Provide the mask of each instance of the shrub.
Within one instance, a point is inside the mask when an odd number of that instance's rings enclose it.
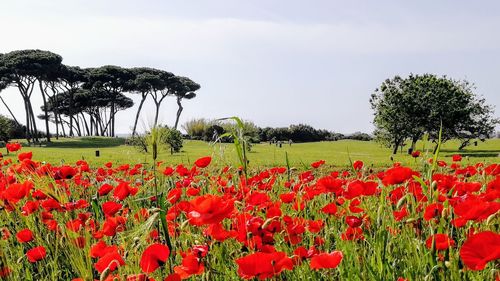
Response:
[[[181,132],[172,128],[168,128],[167,126],[158,126],[157,129],[156,134],[158,134],[159,143],[169,149],[171,154],[179,152],[183,146],[183,138]],[[128,143],[136,147],[141,151],[146,153],[150,152],[151,148],[151,140],[153,136],[151,132],[147,132],[145,135],[141,135],[135,136],[129,139]]]
[[[203,118],[199,119],[193,119],[191,120],[186,122],[182,127],[190,137],[191,139],[202,140],[204,136],[207,129],[208,128],[213,124],[213,122]]]

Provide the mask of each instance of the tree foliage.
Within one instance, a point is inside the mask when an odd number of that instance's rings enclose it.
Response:
[[[141,99],[132,131],[135,135],[138,120],[144,103],[147,97],[151,96],[156,106],[154,127],[158,124],[158,118],[160,111],[160,106],[166,97],[171,96],[176,97],[178,108],[174,125],[176,129],[183,108],[181,103],[182,99],[193,99],[201,86],[189,78],[175,75],[167,71],[146,67],[126,68],[112,65],[83,69],[76,66],[63,65],[61,56],[50,51],[36,50],[18,50],[4,54],[0,54],[0,91],[8,87],[17,87],[24,102],[26,122],[26,137],[28,142],[32,141],[38,142],[42,134],[38,131],[35,116],[44,121],[46,140],[50,141],[50,122],[54,123],[56,128],[56,139],[62,132],[62,136],[74,136],[76,131],[79,136],[88,135],[115,136],[116,113],[121,110],[129,108],[133,105],[133,101],[124,95],[128,93],[141,94]],[[35,115],[31,102],[33,92],[40,92],[43,101],[42,114]],[[1,95],[0,100],[8,110],[15,122],[19,123],[6,102],[6,98]]]
[[[22,138],[24,137],[25,129],[25,128],[6,116],[0,115],[0,142],[4,143],[4,144],[8,142],[13,139]]]
[[[147,153],[151,152],[153,150],[152,143],[153,138],[156,141],[154,142],[161,146],[155,149],[167,148],[171,154],[180,152],[180,151],[183,146],[183,140],[182,135],[179,131],[174,129],[167,126],[158,126],[150,131],[143,135],[135,135],[130,138],[129,143],[130,143],[141,151]]]
[[[440,129],[442,127],[442,141],[456,138],[461,139],[463,144],[467,144],[473,138],[488,138],[493,132],[497,120],[493,118],[493,108],[475,94],[473,85],[467,81],[455,80],[430,74],[418,75],[411,75],[405,79],[399,76],[384,81],[371,97],[370,104],[375,112],[374,121],[376,127],[375,134],[377,139],[393,147],[395,152],[407,139],[411,140],[413,149],[415,144],[424,134],[428,134],[431,139],[436,140]]]

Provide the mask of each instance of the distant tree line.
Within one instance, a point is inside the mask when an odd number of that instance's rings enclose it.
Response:
[[[290,140],[294,142],[306,142],[335,141],[345,139],[351,139],[365,141],[372,140],[372,136],[368,134],[359,132],[349,135],[345,135],[322,129],[316,129],[309,125],[302,124],[294,125],[287,127],[276,127],[278,128],[266,127],[262,128],[249,121],[244,121],[244,134],[252,143],[279,141],[287,142]],[[187,133],[186,138],[208,141],[212,141],[216,140],[221,136],[233,129],[234,124],[227,122],[215,120],[202,119],[193,119],[185,123],[182,127]],[[218,139],[223,142],[229,142],[232,140],[225,138]]]
[[[437,142],[440,130],[442,142],[452,139],[459,139],[461,143],[459,150],[470,144],[472,140],[484,140],[494,135],[495,126],[500,122],[494,115],[493,106],[487,104],[484,98],[477,96],[474,92],[474,85],[464,80],[454,80],[445,76],[441,77],[431,74],[416,75],[412,74],[405,78],[398,76],[385,80],[379,88],[372,95],[370,101],[374,114],[375,135],[376,139],[393,148],[393,153],[397,152],[398,148],[404,145],[407,141],[411,142],[410,152],[414,149],[417,141],[425,135],[431,140]]]
[[[49,122],[55,123],[55,136],[79,136],[90,135],[115,137],[116,113],[129,108],[135,104],[125,93],[141,95],[132,130],[134,136],[137,132],[137,125],[144,102],[149,96],[154,101],[155,109],[154,126],[158,125],[158,118],[161,106],[166,97],[171,96],[175,98],[178,108],[174,125],[176,130],[183,109],[182,100],[194,98],[200,85],[186,77],[178,76],[166,71],[147,67],[127,68],[109,65],[93,68],[81,68],[77,66],[68,66],[63,64],[61,56],[52,52],[39,50],[19,50],[0,55],[0,92],[8,87],[16,87],[24,102],[25,118],[25,137],[28,141],[39,142],[41,137],[35,118],[44,119],[46,140],[50,142],[51,133],[49,127]],[[41,115],[36,116],[32,104],[32,97],[34,92],[38,92],[42,98],[43,102]],[[21,124],[1,95],[0,100],[7,109],[12,118],[17,125]]]

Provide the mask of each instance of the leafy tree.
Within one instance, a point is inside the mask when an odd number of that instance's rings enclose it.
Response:
[[[62,65],[58,70],[55,76],[58,79],[50,79],[46,84],[46,88],[48,88],[52,94],[48,94],[49,98],[51,98],[53,104],[57,104],[59,101],[57,95],[64,92],[67,94],[64,96],[67,100],[62,102],[66,102],[67,112],[66,112],[69,119],[68,125],[69,129],[69,135],[74,136],[73,128],[74,128],[73,124],[75,119],[74,115],[81,111],[75,111],[74,106],[74,94],[81,89],[82,84],[87,81],[87,70],[76,66],[72,66]],[[59,134],[59,124],[61,124],[61,128],[65,136],[64,124],[65,122],[57,110],[58,107],[55,107],[54,116],[54,121],[56,125],[56,134]]]
[[[222,135],[226,132],[224,128],[221,126],[217,124],[213,124],[206,129],[203,136],[203,140],[206,141],[216,141],[218,137]]]
[[[4,142],[2,143],[7,143],[12,137],[12,132],[13,128],[11,120],[6,117],[2,115],[0,115],[0,141]]]
[[[470,139],[482,135],[486,137],[490,135],[498,121],[492,118],[493,110],[491,106],[486,105],[484,100],[477,97],[473,91],[473,85],[466,81],[453,80],[446,77],[438,77],[432,74],[412,75],[404,79],[398,76],[384,81],[371,97],[370,102],[375,112],[374,123],[376,127],[375,135],[377,139],[389,144],[394,148],[393,153],[396,153],[399,146],[403,145],[405,140],[410,139],[412,143],[412,149],[423,134],[428,133],[431,139],[436,140],[440,129],[442,126],[442,140],[444,141],[455,138],[460,138],[464,140],[463,144],[467,144]]]
[[[170,149],[171,154],[179,152],[183,146],[183,141],[182,134],[177,130],[173,128],[169,128],[165,125],[165,131],[162,139],[163,141]]]
[[[21,125],[17,123],[17,122],[2,115],[0,115],[0,142],[6,143],[12,139],[23,138],[24,138],[25,132],[25,128]]]
[[[88,69],[88,75],[87,77],[88,81],[82,86],[86,89],[99,93],[105,93],[106,99],[109,99],[110,115],[109,120],[110,120],[109,127],[109,135],[115,137],[115,115],[117,111],[117,104],[120,94],[127,90],[130,85],[132,80],[135,78],[133,73],[129,70],[118,66],[107,65],[101,67]]]
[[[200,89],[200,85],[196,83],[190,79],[186,77],[179,76],[175,76],[170,79],[170,88],[174,96],[175,95],[178,108],[176,115],[176,119],[174,125],[174,129],[177,129],[179,120],[183,109],[182,103],[181,103],[183,99],[191,99],[197,96],[195,92]]]
[[[74,114],[78,112],[73,107],[73,95],[82,87],[85,82],[88,82],[88,69],[83,69],[77,66],[70,66],[64,65],[60,70],[61,72],[59,76],[60,77],[58,85],[59,93],[66,92],[68,100],[67,101],[68,110],[67,115],[69,119],[69,135],[72,136],[74,135],[73,130]],[[62,120],[59,118],[60,122]],[[57,99],[54,101],[57,102]],[[58,115],[58,113],[55,114]],[[63,127],[64,131],[64,125]]]
[[[154,128],[150,131],[143,135],[133,135],[131,139],[130,138],[130,143],[136,147],[141,151],[147,153],[153,150],[153,153],[157,152],[163,147],[168,148],[171,154],[176,152],[180,152],[180,150],[183,146],[183,142],[182,135],[178,130],[172,129],[167,126],[159,126]]]
[[[128,86],[128,90],[133,93],[137,93],[141,95],[141,99],[136,115],[132,132],[132,136],[136,134],[137,125],[141,110],[144,103],[148,95],[152,96],[156,104],[155,123],[154,125],[156,126],[159,111],[159,107],[166,95],[157,96],[163,92],[168,86],[168,79],[173,76],[173,74],[165,71],[152,68],[141,67],[130,69],[134,76],[134,78]]]
[[[32,137],[34,141],[38,142],[37,128],[34,113],[31,102],[31,97],[36,83],[48,70],[53,68],[60,64],[62,60],[60,56],[48,51],[36,50],[18,50],[7,53],[0,57],[0,67],[2,71],[3,80],[7,85],[17,87],[24,101],[26,117],[26,137],[29,142]]]
[[[44,56],[43,64],[41,64],[39,70],[36,75],[44,106],[46,108],[49,86],[54,83],[59,79],[60,68],[62,67],[62,56],[49,52],[39,52],[37,56]],[[50,136],[49,122],[48,113],[46,109],[44,111],[45,128],[46,128],[47,143],[51,141]]]
[[[84,89],[78,89],[75,91],[66,91],[51,97],[47,104],[49,112],[57,112],[61,115],[71,116],[70,120],[75,121],[71,123],[61,118],[66,124],[76,131],[79,136],[86,135],[102,135],[100,136],[110,135],[111,116],[121,110],[129,108],[133,106],[133,101],[129,98],[120,93],[117,95],[111,95],[106,91],[99,91],[99,89],[90,90]]]
[[[319,135],[319,131],[315,129],[311,126],[303,124],[298,124],[300,125],[290,125],[289,130],[288,128],[289,132],[290,139],[295,140],[296,142],[300,141],[301,142],[313,142],[322,140],[320,136]]]
[[[349,139],[363,141],[370,141],[374,138],[372,136],[366,133],[358,132],[356,132],[352,134],[344,137],[344,139]]]
[[[403,144],[405,140],[413,134],[412,130],[419,126],[413,122],[412,114],[419,110],[408,110],[408,108],[417,108],[416,104],[406,89],[406,81],[402,78],[397,76],[392,79],[388,79],[383,82],[380,88],[376,89],[370,100],[371,106],[375,112],[374,123],[376,127],[375,135],[379,141],[383,141],[393,147],[393,155],[397,152],[398,147]]]

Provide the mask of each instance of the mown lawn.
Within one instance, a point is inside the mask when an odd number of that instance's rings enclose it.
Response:
[[[255,144],[248,156],[252,167],[286,165],[286,152],[291,165],[300,169],[304,166],[318,160],[325,160],[327,164],[336,167],[345,167],[349,165],[349,159],[364,161],[365,165],[377,168],[390,166],[395,161],[411,166],[416,166],[424,159],[429,159],[433,147],[431,143],[418,142],[417,147],[422,153],[421,158],[415,159],[405,153],[406,149],[401,153],[394,155],[391,160],[391,150],[375,142],[370,142],[347,140],[331,142],[306,143],[284,144],[281,148],[267,143]],[[31,147],[23,149],[23,151],[33,151],[35,160],[42,160],[53,164],[72,163],[83,158],[93,165],[100,165],[107,162],[112,162],[116,164],[150,162],[151,156],[140,152],[134,147],[125,144],[125,140],[121,138],[112,138],[84,137],[86,138],[61,139],[40,147]],[[162,151],[158,159],[170,164],[184,163],[189,164],[200,157],[209,155],[213,157],[215,164],[224,165],[237,165],[237,160],[233,144],[211,144],[201,141],[192,141],[186,140],[182,152],[171,155],[168,150]],[[444,144],[441,151],[441,159],[451,161],[451,155],[459,153],[466,158],[464,162],[476,163],[477,162],[496,163],[500,162],[500,139],[492,139],[484,142],[479,142],[477,146],[470,146],[462,151],[458,151],[458,141],[450,141]],[[94,156],[97,149],[100,153],[100,157]],[[15,157],[15,154],[11,154],[7,157]]]

